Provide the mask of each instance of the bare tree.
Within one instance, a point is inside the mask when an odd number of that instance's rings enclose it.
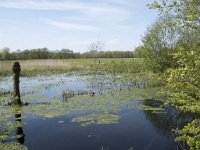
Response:
[[[100,41],[96,41],[91,43],[90,44],[88,48],[89,51],[99,51],[103,50],[105,44],[103,43],[105,42]]]

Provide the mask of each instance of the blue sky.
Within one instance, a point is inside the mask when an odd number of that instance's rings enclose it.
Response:
[[[145,34],[146,28],[154,22],[157,16],[157,12],[150,10],[145,5],[152,1],[148,0],[0,0],[0,48],[4,47],[8,47],[13,50],[20,49],[27,49],[45,47],[56,50],[56,49],[67,48],[80,52],[87,51],[91,42],[98,41],[104,42],[104,50],[132,50],[141,43],[141,36]]]

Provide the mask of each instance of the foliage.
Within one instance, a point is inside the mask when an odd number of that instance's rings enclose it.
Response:
[[[190,112],[200,114],[200,78],[199,74],[200,68],[200,54],[196,49],[194,50],[187,51],[183,48],[181,48],[178,52],[174,54],[174,58],[178,60],[178,67],[175,69],[169,69],[168,72],[169,73],[167,81],[167,90],[166,94],[170,96],[169,97],[166,102],[166,104],[169,104],[175,106],[176,108],[185,112]],[[197,119],[183,128],[182,130],[177,130],[178,134],[178,136],[177,140],[182,141],[186,141],[190,148],[194,150],[198,150],[200,147],[200,131],[199,126],[200,128],[200,123],[199,119]]]
[[[163,0],[160,2],[156,1],[152,4],[148,5],[153,9],[159,9],[161,13],[165,13],[172,12],[175,14],[177,19],[174,22],[174,23],[183,27],[197,29],[195,30],[199,30],[200,12],[200,8],[199,10],[200,4],[200,0]]]
[[[169,97],[165,104],[170,104],[174,106],[182,111],[186,112],[190,112],[200,114],[200,78],[199,74],[200,68],[200,48],[199,39],[200,23],[199,25],[200,17],[200,0],[163,0],[159,2],[155,1],[153,4],[149,4],[150,8],[157,9],[162,13],[160,14],[166,14],[170,12],[174,14],[175,18],[169,23],[173,26],[178,26],[183,28],[182,32],[176,46],[177,50],[173,55],[173,60],[177,61],[177,66],[168,70],[167,81],[167,86],[168,90],[166,92]],[[180,141],[186,141],[190,148],[191,149],[200,150],[199,126],[200,128],[199,119],[198,119],[185,126],[182,130],[178,130],[179,136],[177,139]]]
[[[182,130],[175,130],[179,137],[176,139],[179,141],[185,142],[186,141],[188,145],[189,145],[191,150],[199,150],[200,148],[200,119],[196,119],[194,120],[190,123],[185,126],[184,127]]]
[[[145,59],[147,65],[155,72],[164,72],[167,68],[174,67],[176,64],[171,55],[173,53],[176,51],[176,44],[179,38],[179,29],[176,27],[172,26],[168,26],[166,25],[174,19],[174,15],[163,15],[163,16],[157,19],[153,25],[148,28],[146,33],[142,40],[143,44],[143,46],[141,50],[142,55]]]
[[[136,58],[144,58],[145,56],[145,50],[144,46],[139,46],[134,49],[134,54]]]
[[[168,95],[170,95],[170,97],[167,101],[167,103],[172,105],[183,111],[187,111],[191,112],[200,113],[200,78],[199,74],[200,66],[200,55],[198,52],[194,51],[190,51],[188,52],[183,49],[179,49],[181,50],[173,55],[177,60],[178,58],[178,63],[179,67],[175,69],[169,69],[168,74],[169,72],[169,76],[167,80]]]
[[[167,80],[166,88],[164,93],[169,96],[167,100],[166,100],[165,104],[169,104],[184,112],[189,112],[193,113],[200,114],[200,78],[199,74],[200,68],[200,54],[197,49],[197,46],[193,51],[192,48],[188,51],[182,47],[181,49],[180,47],[178,52],[173,54],[175,60],[177,60],[178,66],[175,68],[168,69]],[[190,124],[186,126],[181,130],[178,130],[178,136],[177,140],[181,141],[185,141],[189,145],[191,149],[198,150],[200,147],[199,129],[200,125],[199,123],[199,119],[195,120]]]
[[[9,58],[9,53],[10,49],[6,47],[2,49],[1,52],[1,59],[6,60],[10,59]]]

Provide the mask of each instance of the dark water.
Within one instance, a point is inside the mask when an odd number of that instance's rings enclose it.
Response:
[[[136,107],[141,105],[154,106],[158,107],[160,104],[154,100],[136,100],[138,99],[126,100],[128,96],[136,94],[129,89],[132,88],[130,84],[120,82],[120,77],[114,78],[108,75],[92,76],[72,76],[61,75],[45,77],[44,76],[29,78],[21,78],[21,91],[22,95],[21,99],[25,102],[30,103],[31,107],[29,108],[42,105],[39,110],[35,110],[36,112],[32,113],[27,110],[25,105],[24,109],[20,114],[23,118],[19,121],[26,123],[21,128],[17,127],[13,134],[25,135],[14,139],[9,138],[5,141],[10,142],[19,142],[27,147],[31,150],[104,150],[174,150],[178,149],[179,144],[175,142],[175,136],[171,130],[177,127],[182,127],[186,122],[190,121],[191,116],[185,114],[181,115],[175,110],[168,108],[163,112],[154,113],[149,110],[141,110]],[[94,122],[85,126],[77,122],[72,122],[73,118],[87,115],[92,113],[99,114],[99,113],[116,115],[120,118],[117,122],[109,123],[101,123],[99,124]],[[86,99],[80,100],[81,105],[87,105],[81,107],[75,102],[63,102],[63,91],[67,90],[73,91],[78,100],[84,96],[77,94],[81,91],[88,91]],[[114,95],[116,91],[121,91],[126,94],[117,100],[109,98],[101,98],[101,95]],[[11,90],[12,84],[10,77],[6,80],[1,82],[0,88]],[[53,102],[56,100],[60,102],[55,105],[51,104],[43,106],[43,102]],[[52,117],[47,117],[51,111],[59,114]],[[86,101],[87,98],[95,101],[90,105],[90,100]],[[93,96],[89,95],[90,92],[95,92]],[[75,107],[79,107],[81,108],[76,110]],[[130,91],[127,96],[126,91]],[[71,111],[72,106],[74,110],[76,111]],[[0,109],[4,109],[3,105]],[[141,94],[145,94],[142,91]],[[52,109],[50,105],[53,105]],[[110,108],[115,107],[115,109]]]
[[[167,150],[172,149],[176,149],[176,144],[172,136],[168,135],[165,136],[161,134],[152,126],[150,122],[146,120],[145,114],[141,111],[133,110],[123,110],[121,113],[121,119],[119,124],[101,125],[90,125],[86,127],[83,127],[78,124],[69,122],[73,118],[70,116],[62,116],[57,118],[51,119],[42,119],[37,117],[30,119],[23,120],[29,124],[24,126],[25,142],[24,144],[28,146],[29,148],[34,150],[37,149],[45,150],[54,149],[68,149],[75,150],[84,149],[99,150],[103,148],[107,149],[116,150],[127,150],[132,147],[139,150],[142,149],[146,150],[165,149]],[[66,121],[64,124],[60,124],[57,122],[61,119]]]

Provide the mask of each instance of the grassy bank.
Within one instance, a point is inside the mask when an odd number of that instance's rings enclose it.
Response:
[[[143,59],[132,58],[126,59],[122,58],[112,59],[110,58],[106,59],[101,59],[95,58],[97,59],[72,59],[56,60],[52,59],[42,60],[21,60],[19,61],[21,65],[22,75],[35,75],[39,74],[58,73],[65,73],[75,71],[95,72],[100,71],[104,71],[114,73],[136,73],[148,71],[149,70],[145,67]],[[0,75],[8,75],[12,73],[12,66],[15,61],[0,61]]]

